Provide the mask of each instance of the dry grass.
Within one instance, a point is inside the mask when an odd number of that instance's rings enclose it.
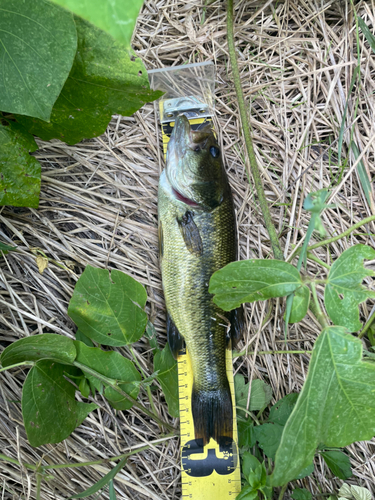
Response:
[[[149,298],[146,308],[163,344],[165,340],[165,311],[158,264],[157,237],[157,183],[162,164],[160,133],[153,105],[148,105],[129,118],[114,116],[104,136],[70,147],[58,141],[42,142],[36,155],[43,165],[40,209],[34,210],[3,207],[0,211],[0,239],[18,245],[18,251],[0,260],[0,334],[3,346],[20,338],[41,332],[56,332],[74,338],[75,327],[67,315],[67,306],[77,280],[87,264],[127,272],[146,286]],[[337,138],[358,49],[361,63],[361,84],[350,97],[346,126],[354,124],[354,137],[368,171],[374,176],[375,91],[375,57],[361,33],[357,48],[354,14],[349,0],[333,1],[294,0],[259,2],[244,0],[237,3],[235,34],[243,86],[251,111],[254,142],[272,212],[287,257],[304,238],[309,218],[301,207],[307,192],[329,186],[337,173],[337,142],[330,153],[324,150]],[[213,59],[217,67],[216,127],[220,134],[237,210],[241,259],[270,256],[270,246],[252,186],[247,181],[244,165],[245,155],[234,89],[227,59],[225,2],[216,1],[205,8],[203,0],[146,0],[134,37],[134,46],[148,69]],[[26,372],[20,369],[0,375],[0,451],[25,463],[67,463],[106,458],[157,440],[161,433],[157,425],[136,410],[115,413],[101,396],[95,396],[100,407],[63,443],[33,449],[26,440],[19,401]],[[174,499],[180,496],[178,438],[170,438],[131,458],[115,482],[118,499]],[[240,347],[261,350],[311,350],[319,330],[311,316],[290,328],[287,347],[283,343],[283,304],[275,303],[272,316],[261,329],[264,304],[248,307],[248,329]],[[234,369],[248,376],[259,377],[271,384],[275,400],[292,391],[299,391],[306,375],[309,356],[284,354],[237,358]],[[336,235],[371,213],[354,170],[349,170],[355,161],[347,148],[349,132],[345,135],[342,158],[350,158],[342,182],[333,184],[335,208],[327,210],[322,218],[330,235]],[[52,481],[42,484],[41,499],[62,499],[96,482],[109,469],[108,465],[54,471]],[[0,462],[1,499],[36,499],[36,476],[22,466]],[[374,442],[360,442],[348,448],[354,475],[349,482],[364,486],[375,492]],[[357,242],[374,246],[374,224],[314,254],[329,264],[344,250]],[[342,482],[334,478],[320,459],[313,476],[298,482],[315,494],[335,492]],[[152,374],[152,359],[147,341],[143,338],[134,346],[145,373]],[[374,0],[355,5],[372,30],[375,25]],[[152,396],[159,414],[174,425],[178,423],[169,417],[161,391]],[[37,248],[49,257],[48,268],[40,275],[36,263]],[[309,273],[325,275],[325,269],[310,261]],[[371,302],[360,308],[363,321],[371,313]],[[148,405],[146,393],[141,394],[142,403]],[[109,498],[106,491],[99,498]]]

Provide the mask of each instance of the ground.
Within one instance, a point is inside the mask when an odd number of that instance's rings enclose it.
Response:
[[[286,257],[305,237],[309,216],[301,207],[307,193],[329,186],[334,206],[324,212],[323,221],[329,235],[336,235],[375,212],[369,204],[360,183],[353,153],[348,148],[351,129],[367,174],[374,176],[374,151],[375,117],[374,86],[375,56],[360,31],[357,39],[355,18],[350,0],[319,2],[299,0],[256,2],[242,0],[235,5],[235,38],[243,88],[251,119],[255,149],[275,225]],[[75,327],[66,310],[76,282],[87,264],[126,272],[146,286],[148,295],[147,311],[156,328],[160,344],[165,344],[165,309],[158,263],[157,224],[157,184],[163,165],[160,128],[154,105],[148,104],[131,117],[114,116],[104,135],[70,147],[59,141],[38,142],[39,150],[34,154],[42,164],[42,184],[39,210],[0,207],[0,239],[17,244],[19,251],[0,259],[0,331],[2,346],[33,333],[54,332],[74,338]],[[212,60],[216,67],[216,111],[215,122],[235,200],[241,259],[271,256],[270,244],[253,188],[246,175],[246,156],[227,49],[225,2],[145,0],[132,43],[147,69]],[[35,448],[29,446],[23,426],[20,403],[21,389],[27,370],[17,369],[1,374],[0,395],[0,451],[22,463],[69,463],[107,458],[150,443],[149,449],[131,457],[115,481],[118,499],[177,499],[181,493],[178,437],[170,437],[158,442],[164,431],[137,410],[116,413],[100,395],[95,398],[100,407],[63,443]],[[301,389],[307,370],[310,355],[270,354],[257,356],[256,351],[311,350],[320,328],[312,316],[289,328],[287,345],[284,341],[283,301],[247,307],[247,330],[238,348],[251,350],[253,354],[236,358],[234,370],[252,378],[261,378],[272,386],[274,402],[284,395]],[[55,470],[53,480],[42,484],[41,499],[64,499],[99,480],[110,467],[103,465]],[[36,498],[36,475],[17,464],[0,462],[2,499]],[[348,482],[367,487],[375,494],[374,441],[357,443],[348,448],[354,475]],[[359,242],[373,246],[374,223],[333,244],[313,251],[315,256],[329,264],[347,247]],[[317,459],[314,475],[298,483],[315,494],[335,493],[343,481],[334,478],[321,459]],[[145,336],[135,346],[136,356],[146,374],[152,374],[152,354]],[[337,165],[337,141],[347,101],[348,103],[341,160],[348,160],[343,173]],[[373,30],[375,5],[370,1],[356,3],[356,10]],[[154,404],[161,417],[177,427],[178,421],[169,417],[162,391],[153,392]],[[48,268],[41,275],[36,262],[37,248],[49,257]],[[348,96],[350,82],[359,58],[361,86],[355,85]],[[307,272],[324,276],[325,268],[310,260]],[[361,310],[362,322],[368,317],[374,304],[369,301]],[[147,407],[147,394],[141,393],[141,399]],[[123,355],[132,356],[127,348],[121,349]],[[109,498],[106,490],[99,498]]]

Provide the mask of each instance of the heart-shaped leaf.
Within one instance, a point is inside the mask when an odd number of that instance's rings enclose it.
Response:
[[[16,123],[11,121],[0,124],[0,205],[26,206],[34,208],[38,208],[41,179],[41,167],[38,161],[28,153],[37,150],[37,145],[34,139],[23,127]]]
[[[53,106],[70,72],[77,48],[77,38],[76,29],[72,14],[57,6],[43,0],[35,0],[23,2],[16,0],[1,0],[0,9],[0,44],[1,48],[0,83],[0,109],[7,112],[36,117],[42,120],[49,120]]]
[[[50,360],[38,361],[28,374],[22,392],[22,413],[28,440],[32,446],[40,446],[44,444],[60,442],[69,436],[77,426],[81,424],[88,414],[95,409],[98,405],[82,403],[75,400],[75,388],[69,381],[65,379],[64,375],[76,377],[80,374],[79,370],[73,367],[60,364]]]
[[[147,295],[143,286],[131,277],[126,274],[116,270],[111,271],[95,268],[91,266],[87,266],[78,281],[68,308],[68,313],[84,335],[103,345],[122,346],[139,340],[145,329],[147,322],[147,316],[143,309],[147,299]]]
[[[337,325],[347,328],[349,331],[354,332],[360,329],[362,325],[359,319],[359,304],[371,297],[375,297],[375,292],[364,288],[361,283],[365,277],[375,275],[373,271],[364,268],[363,263],[364,259],[375,259],[375,250],[368,246],[364,245],[356,245],[344,251],[338,259],[333,263],[328,276],[327,285],[325,289],[324,300],[327,312],[332,321]]]
[[[272,476],[272,486],[280,486],[295,478],[313,459],[315,451],[319,443],[324,443],[328,447],[344,447],[356,441],[371,439],[375,434],[375,363],[362,361],[362,340],[349,335],[343,327],[326,327],[315,342],[307,377],[294,409],[285,426],[280,445],[276,453],[275,466]]]

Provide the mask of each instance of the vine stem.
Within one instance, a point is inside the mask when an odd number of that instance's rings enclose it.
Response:
[[[170,433],[148,444],[138,448],[132,451],[127,452],[117,456],[85,462],[70,463],[62,464],[58,464],[43,466],[41,465],[37,466],[32,464],[26,463],[22,463],[22,466],[26,467],[28,469],[42,473],[47,470],[68,468],[87,467],[85,466],[99,465],[108,463],[123,459],[151,448],[151,447],[173,437],[175,437],[175,433]],[[0,453],[0,460],[1,460],[21,466],[21,463],[16,459],[8,456]]]
[[[74,360],[73,365],[85,372],[92,375],[106,384],[110,385],[114,390],[120,394],[125,398],[131,402],[137,408],[161,425],[173,432],[177,434],[178,432],[175,428],[166,422],[161,419],[156,415],[150,411],[124,391],[120,389],[116,380],[106,377],[103,375],[88,367]]]
[[[354,231],[362,226],[371,222],[375,220],[375,214],[366,218],[355,224],[342,233],[334,237],[329,238],[321,241],[308,247],[307,250],[308,252],[319,247],[330,244],[339,240],[347,236]],[[302,250],[301,248],[296,248],[290,255],[287,259],[289,263],[295,256],[299,254]]]
[[[311,354],[312,352],[313,351],[301,350],[293,350],[289,351],[285,350],[265,351],[248,351],[246,349],[240,352],[233,352],[232,357],[234,358],[246,355],[254,355],[255,353],[256,352],[257,355],[264,355],[285,354]]]
[[[316,317],[320,324],[322,328],[323,329],[329,326],[327,319],[320,306],[316,290],[316,283],[312,281],[310,284],[312,292],[313,297],[313,301],[311,302],[310,303],[310,308],[314,315]]]
[[[236,92],[244,137],[250,165],[251,172],[254,182],[260,206],[264,219],[266,228],[269,234],[272,248],[275,259],[284,260],[283,254],[275,227],[272,221],[271,215],[265,194],[259,169],[254,150],[246,108],[240,78],[236,55],[233,30],[233,0],[227,0],[227,34],[229,54],[233,77],[233,80]],[[249,172],[247,172],[249,180],[250,180]]]
[[[278,498],[278,500],[282,500],[283,498],[289,483],[287,483],[281,488]]]
[[[7,370],[17,367],[24,366],[34,366],[35,363],[32,361],[24,361],[19,363],[18,363],[1,368],[0,369],[0,373]]]

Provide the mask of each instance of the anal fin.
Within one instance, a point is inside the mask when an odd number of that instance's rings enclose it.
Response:
[[[167,336],[169,345],[172,353],[175,359],[177,359],[181,350],[185,348],[185,342],[182,336],[177,328],[168,312],[167,314]]]
[[[239,340],[242,338],[244,330],[245,324],[244,310],[242,304],[240,307],[230,312],[228,319],[230,322],[230,328],[227,335],[227,339],[228,345],[231,339],[231,349],[235,348]]]

